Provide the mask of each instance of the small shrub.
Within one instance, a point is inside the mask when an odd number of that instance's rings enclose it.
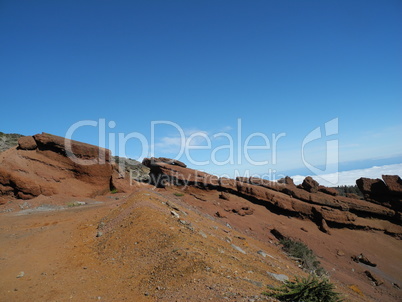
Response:
[[[119,192],[118,191],[116,188],[113,188],[110,192],[111,194],[115,194]]]
[[[184,196],[184,193],[179,192],[175,192],[174,195],[179,197]]]
[[[262,293],[265,295],[276,298],[281,301],[298,302],[340,302],[344,300],[341,298],[340,294],[334,291],[335,286],[326,279],[320,279],[315,276],[311,275],[307,278],[296,278],[295,281],[287,281],[281,286],[277,288],[272,289],[270,293]]]
[[[321,266],[315,255],[311,249],[306,245],[302,242],[293,240],[289,238],[285,238],[279,241],[283,246],[284,251],[291,256],[299,259],[303,268],[311,273],[314,273],[320,276],[324,274],[325,272]]]
[[[85,204],[85,202],[81,202],[73,201],[75,202],[71,202],[67,204],[67,207],[74,207],[81,206]]]

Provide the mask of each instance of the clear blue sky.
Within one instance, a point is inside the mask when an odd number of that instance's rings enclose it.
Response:
[[[254,167],[256,173],[262,173],[271,167],[281,171],[302,168],[300,149],[304,138],[309,132],[338,117],[339,132],[335,137],[339,143],[339,159],[341,163],[360,161],[360,165],[369,165],[373,159],[402,157],[402,2],[398,0],[306,1],[75,1],[26,1],[0,0],[0,98],[2,111],[0,131],[31,135],[42,131],[64,136],[72,124],[82,120],[114,121],[117,126],[106,133],[140,133],[150,140],[151,121],[168,120],[180,126],[188,136],[197,131],[202,131],[209,137],[221,131],[236,136],[238,117],[242,120],[243,138],[258,131],[267,135],[286,133],[278,142],[276,166],[272,166],[272,149],[268,155],[262,150],[251,151],[255,159],[270,157],[270,165]],[[159,156],[174,157],[178,133],[173,127],[162,125],[156,131],[155,145]],[[316,165],[324,162],[326,144],[324,138],[310,144],[305,156]],[[96,127],[85,126],[77,130],[72,138],[94,144],[99,144]],[[203,168],[211,172],[231,174],[233,168],[254,168],[238,162],[221,167],[207,165]],[[127,145],[126,155],[135,158],[141,155],[139,141],[132,139]],[[211,154],[211,150],[194,151],[194,157],[205,161]],[[226,143],[224,137],[213,141],[213,148]],[[214,154],[223,159],[228,155],[225,149]],[[255,146],[264,142],[256,137],[252,142]],[[197,143],[204,144],[199,137]]]

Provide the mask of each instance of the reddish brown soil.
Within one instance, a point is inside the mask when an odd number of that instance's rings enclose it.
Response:
[[[232,195],[229,200],[219,199],[219,192],[189,188],[183,191],[178,188],[153,190],[151,186],[145,185],[132,194],[115,194],[96,199],[85,199],[85,205],[44,212],[30,210],[42,204],[54,204],[65,205],[78,200],[62,196],[40,197],[28,201],[28,210],[18,212],[23,201],[7,203],[0,208],[4,213],[0,214],[0,301],[247,301],[274,300],[261,295],[268,285],[279,286],[280,282],[269,276],[267,272],[286,275],[290,277],[308,275],[284,254],[270,230],[276,228],[286,235],[302,239],[317,255],[339,291],[350,301],[397,301],[402,299],[401,290],[393,287],[392,282],[402,285],[402,241],[379,232],[343,229],[331,229],[331,235],[321,232],[313,222],[271,213],[264,207]],[[374,269],[352,261],[350,257],[362,253],[378,266]],[[364,270],[370,270],[384,281],[384,285],[376,286],[364,275]],[[239,207],[249,207],[255,211],[251,215],[241,216],[229,210]],[[264,257],[257,253],[260,249],[270,256]],[[214,215],[219,211],[225,218],[219,218]],[[247,254],[235,250],[235,245]],[[25,276],[16,278],[22,270]],[[180,218],[173,216],[172,211],[178,214]]]

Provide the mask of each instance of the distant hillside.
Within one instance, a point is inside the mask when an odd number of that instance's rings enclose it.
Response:
[[[1,132],[0,133],[0,153],[12,147],[17,146],[18,142],[18,139],[23,136],[23,135],[12,133],[14,134],[8,134]]]

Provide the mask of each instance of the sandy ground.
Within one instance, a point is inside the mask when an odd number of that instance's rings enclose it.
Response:
[[[260,294],[270,286],[277,286],[281,284],[272,274],[285,275],[291,279],[295,276],[307,276],[295,261],[285,255],[270,231],[274,227],[296,238],[302,238],[315,252],[340,292],[350,301],[402,301],[401,291],[391,283],[401,284],[402,245],[400,240],[381,233],[332,228],[331,235],[320,232],[312,222],[273,214],[263,207],[234,196],[229,201],[220,199],[217,192],[202,191],[194,188],[182,191],[177,188],[157,191],[145,186],[132,194],[115,194],[85,201],[85,205],[71,206],[78,200],[61,196],[30,201],[24,210],[12,203],[3,205],[0,220],[0,301],[275,301]],[[351,256],[362,253],[378,265],[375,269],[351,261]],[[227,210],[238,205],[253,207],[253,215],[240,216]],[[383,279],[384,285],[376,286],[364,275],[364,270],[372,270]],[[215,217],[217,210],[223,214],[224,218]]]

